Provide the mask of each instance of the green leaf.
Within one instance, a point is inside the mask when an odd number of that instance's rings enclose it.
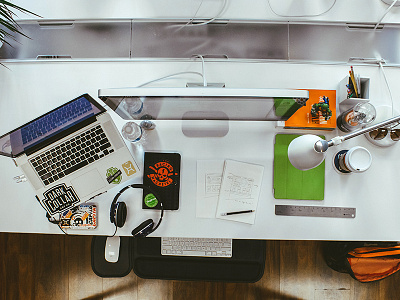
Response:
[[[40,16],[28,10],[21,7],[10,2],[4,0],[0,0],[0,5],[5,6],[8,10],[8,7],[10,7],[27,14],[31,14],[36,16],[39,17],[41,17]]]
[[[25,34],[23,33],[20,26],[13,18],[17,15],[10,9],[13,9],[24,13],[33,15],[39,17],[40,16],[30,11],[12,3],[8,1],[4,0],[0,0],[0,41],[7,44],[11,46],[9,42],[6,41],[6,38],[10,38],[16,41],[16,39],[13,33],[21,35],[25,37],[30,38]],[[1,28],[2,26],[9,31],[7,31]]]

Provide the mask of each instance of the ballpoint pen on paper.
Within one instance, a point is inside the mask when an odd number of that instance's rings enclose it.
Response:
[[[233,212],[221,213],[221,216],[225,216],[239,214],[248,213],[255,212],[255,210],[247,210],[243,211],[239,211]]]

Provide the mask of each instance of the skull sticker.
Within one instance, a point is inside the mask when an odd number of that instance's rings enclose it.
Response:
[[[149,166],[150,169],[154,171],[155,172],[148,175],[147,175],[155,185],[161,187],[165,187],[173,183],[173,179],[170,177],[173,175],[177,175],[177,173],[174,173],[173,166],[169,163],[164,161],[156,163],[154,166]]]

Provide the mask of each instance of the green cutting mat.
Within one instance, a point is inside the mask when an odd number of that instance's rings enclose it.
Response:
[[[299,170],[292,166],[288,158],[287,152],[288,146],[293,139],[300,135],[286,134],[278,134],[275,136],[274,155],[274,197],[277,199],[288,199],[311,200],[324,200],[325,162],[323,162],[317,167],[313,169],[305,171]],[[325,137],[321,136],[319,137],[323,138]]]

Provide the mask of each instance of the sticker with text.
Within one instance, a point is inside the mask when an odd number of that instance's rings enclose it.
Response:
[[[173,181],[174,180],[170,177],[174,175],[178,175],[178,174],[174,172],[173,166],[169,163],[164,161],[156,163],[154,166],[149,166],[150,169],[154,171],[155,172],[148,175],[147,175],[156,186],[163,187],[169,186]]]
[[[149,207],[152,208],[156,206],[157,206],[158,202],[157,198],[153,195],[155,194],[149,193],[151,194],[147,194],[144,199],[144,203]]]
[[[43,203],[48,211],[52,214],[63,211],[74,206],[75,204],[79,202],[79,198],[72,187],[67,187],[65,183],[55,186],[43,193],[44,198]]]
[[[60,219],[61,223],[60,225],[62,228],[83,229],[93,229],[97,227],[97,210],[96,205],[92,204],[82,204],[70,209],[63,212]]]
[[[121,182],[122,178],[122,173],[120,169],[113,167],[109,167],[111,168],[107,169],[106,174],[107,180],[109,184],[118,184]]]

